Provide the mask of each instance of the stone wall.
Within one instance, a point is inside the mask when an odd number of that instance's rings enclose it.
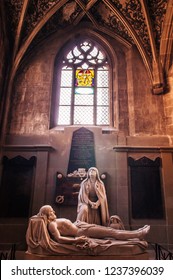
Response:
[[[107,38],[111,46],[115,53],[117,64],[113,71],[113,84],[114,86],[112,107],[114,108],[115,126],[109,129],[104,129],[96,127],[86,127],[94,133],[95,145],[96,165],[101,173],[105,172],[108,174],[106,187],[109,205],[110,214],[116,214],[120,215],[125,224],[126,228],[135,228],[143,225],[144,222],[152,225],[150,240],[154,241],[156,231],[160,229],[160,223],[163,227],[164,234],[159,237],[156,241],[167,244],[173,244],[172,240],[168,238],[168,231],[171,232],[171,228],[173,224],[173,219],[170,213],[171,209],[170,202],[172,199],[171,184],[169,183],[167,171],[168,165],[164,163],[162,172],[164,180],[163,186],[166,209],[167,213],[169,212],[169,224],[167,224],[167,217],[160,221],[142,220],[134,220],[131,218],[130,203],[130,191],[129,170],[127,162],[127,158],[131,155],[132,150],[114,152],[113,147],[129,147],[133,148],[133,157],[138,158],[145,156],[149,157],[156,156],[161,156],[161,147],[166,147],[170,146],[169,137],[165,136],[165,122],[162,96],[155,96],[151,94],[151,85],[141,58],[136,49],[123,47],[118,41]],[[9,114],[8,131],[4,148],[4,155],[13,158],[19,155],[28,159],[34,155],[37,159],[37,164],[34,178],[33,179],[33,191],[31,199],[31,215],[36,214],[41,206],[46,203],[53,205],[59,217],[65,217],[74,221],[76,217],[76,207],[61,207],[55,203],[56,192],[56,173],[58,171],[66,175],[68,164],[72,135],[78,127],[69,127],[64,129],[60,129],[56,127],[50,129],[50,122],[53,76],[54,62],[57,52],[71,35],[62,37],[62,34],[55,34],[35,50],[18,72],[16,78],[11,99],[11,106]],[[172,154],[172,150],[167,150],[165,156],[169,158],[170,167],[172,168],[171,158]],[[19,227],[19,231],[23,232],[23,225],[26,226],[26,221],[23,221]],[[138,151],[140,147],[147,147],[151,147],[151,150],[142,150]],[[160,147],[155,155],[155,147]],[[14,221],[17,225],[18,220]]]
[[[3,3],[0,3],[0,52],[1,56],[0,63],[0,132],[3,118],[3,114],[4,110],[3,111],[3,106],[5,103],[5,97],[4,99],[5,93],[5,86],[6,78],[8,75],[8,68],[10,64],[10,55],[7,55],[9,48],[9,44],[8,40],[5,36],[5,31],[6,33],[5,26],[3,10],[2,5],[3,7]],[[2,136],[1,134],[1,136],[0,139]]]
[[[151,90],[151,85],[149,82],[146,70],[142,65],[142,62],[140,57],[135,48],[132,54],[132,59],[131,64],[132,62],[133,84],[133,88],[134,110],[134,118],[135,118],[134,122],[135,132],[134,130],[135,135],[164,135],[165,133],[165,121],[163,105],[163,97],[161,94],[160,96],[152,95]]]
[[[156,96],[151,94],[151,85],[142,60],[136,49],[129,51],[123,47],[117,41],[111,40],[112,45],[117,59],[117,64],[114,71],[118,71],[113,75],[113,84],[114,88],[113,95],[113,100],[114,116],[118,116],[114,127],[126,135],[129,135],[129,126],[134,128],[130,132],[130,134],[155,135],[165,135],[165,122],[162,96]],[[9,134],[45,134],[49,133],[50,122],[51,104],[54,62],[55,57],[62,43],[56,37],[49,41],[49,48],[47,48],[46,42],[29,58],[25,66],[18,72],[14,86],[11,102],[9,121]],[[130,56],[127,54],[131,52]]]
[[[168,74],[168,85],[169,83],[168,93],[164,95],[164,107],[166,119],[166,134],[171,135],[173,135],[173,67],[172,65]]]

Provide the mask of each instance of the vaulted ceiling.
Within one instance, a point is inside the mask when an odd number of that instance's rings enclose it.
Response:
[[[11,77],[14,78],[16,72],[22,60],[29,50],[33,49],[36,45],[44,39],[58,30],[63,29],[69,26],[76,26],[84,21],[89,23],[94,28],[115,38],[128,46],[136,45],[142,57],[151,79],[155,94],[163,92],[163,75],[168,72],[172,62],[172,34],[173,26],[172,22],[173,18],[173,0],[4,0],[4,17],[6,20],[6,30],[10,43],[10,51],[12,55],[12,68]]]

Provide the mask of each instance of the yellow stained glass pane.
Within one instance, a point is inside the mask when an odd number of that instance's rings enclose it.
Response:
[[[94,85],[94,70],[92,69],[77,69],[76,72],[75,86],[78,87],[93,87]]]

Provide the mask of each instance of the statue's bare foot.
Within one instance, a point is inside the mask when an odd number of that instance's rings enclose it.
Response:
[[[140,234],[139,238],[140,240],[144,239],[144,236],[147,235],[150,230],[150,226],[149,225],[145,225],[144,227],[140,229]]]

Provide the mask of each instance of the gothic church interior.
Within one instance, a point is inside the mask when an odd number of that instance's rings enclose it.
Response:
[[[173,55],[173,0],[167,0],[46,0],[0,0],[0,51],[1,55],[0,66],[0,243],[16,243],[20,249],[25,250],[25,235],[29,217],[38,213],[40,207],[45,204],[51,204],[60,217],[65,217],[75,222],[77,203],[70,200],[65,204],[58,195],[58,179],[65,178],[75,171],[90,167],[83,163],[94,164],[101,174],[106,174],[105,184],[110,213],[119,215],[127,229],[135,229],[147,223],[152,227],[147,238],[149,242],[158,243],[169,249],[173,249]],[[73,154],[76,165],[70,161],[74,145],[73,141],[75,133],[79,133],[78,146]]]

